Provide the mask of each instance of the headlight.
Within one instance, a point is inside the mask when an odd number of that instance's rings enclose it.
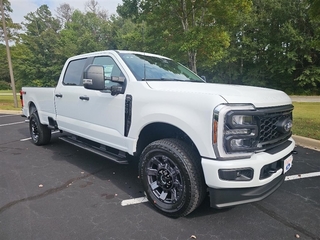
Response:
[[[214,127],[213,136],[214,141],[213,142],[215,149],[219,152],[219,156],[223,158],[228,158],[233,157],[236,153],[237,157],[241,157],[250,156],[253,152],[252,147],[257,143],[256,139],[258,134],[258,127],[254,115],[255,108],[251,105],[220,105],[215,109],[214,114],[214,119],[213,123]]]
[[[248,125],[253,124],[253,117],[248,115],[233,115],[231,120],[233,125]]]
[[[258,126],[254,116],[249,114],[243,115],[239,115],[239,111],[229,111],[226,115],[224,130],[224,136],[225,148],[226,152],[230,153],[237,152],[252,152],[252,149],[256,147],[257,139]],[[253,112],[250,113],[253,114]]]
[[[264,108],[256,109],[253,105],[247,104],[221,104],[214,109],[212,125],[212,143],[217,156],[221,159],[233,159],[237,158],[250,157],[254,152],[261,151],[272,148],[283,143],[289,139],[292,133],[291,131],[292,123],[292,114],[293,106],[289,105],[269,108]]]

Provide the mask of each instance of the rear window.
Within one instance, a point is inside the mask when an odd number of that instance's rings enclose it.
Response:
[[[84,68],[87,60],[85,57],[84,59],[80,59],[74,60],[69,62],[67,69],[64,76],[63,83],[65,85],[74,85],[79,86],[83,85],[83,74]]]

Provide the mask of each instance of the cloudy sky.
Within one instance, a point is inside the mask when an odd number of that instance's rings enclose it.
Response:
[[[88,0],[9,0],[11,4],[11,7],[13,11],[10,15],[14,22],[20,23],[24,20],[24,16],[31,12],[33,12],[40,6],[44,4],[48,5],[53,15],[55,15],[55,11],[58,6],[63,3],[67,3],[72,7],[75,9],[80,9],[78,10],[84,11],[85,7],[84,7],[86,2],[88,2]],[[122,4],[122,0],[96,0],[102,8],[107,10],[109,14],[113,14],[116,13],[116,9],[118,5],[118,4]]]

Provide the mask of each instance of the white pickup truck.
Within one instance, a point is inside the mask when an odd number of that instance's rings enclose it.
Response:
[[[61,139],[122,164],[128,163],[134,155],[139,161],[139,174],[146,194],[150,202],[165,215],[173,217],[186,216],[199,206],[206,195],[210,195],[210,205],[217,209],[260,200],[271,194],[282,184],[286,172],[290,169],[295,143],[291,136],[293,106],[289,97],[281,91],[255,87],[206,83],[203,79],[181,65],[166,57],[146,53],[126,51],[102,51],[72,57],[66,61],[56,88],[38,88],[26,87],[22,88],[23,100],[23,114],[29,118],[30,133],[34,144],[41,145],[49,143],[52,129],[66,133]]]

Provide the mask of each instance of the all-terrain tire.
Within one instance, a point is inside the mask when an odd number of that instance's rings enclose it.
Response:
[[[204,198],[206,193],[206,189],[199,155],[188,145],[183,141],[176,139],[163,139],[151,143],[144,149],[141,155],[139,165],[140,176],[145,191],[149,201],[155,206],[155,208],[165,215],[171,217],[180,217],[188,215],[200,205]]]
[[[29,121],[29,129],[32,142],[36,145],[44,145],[49,143],[51,139],[51,129],[50,129],[45,125],[41,124],[37,111],[34,111],[31,115]]]

